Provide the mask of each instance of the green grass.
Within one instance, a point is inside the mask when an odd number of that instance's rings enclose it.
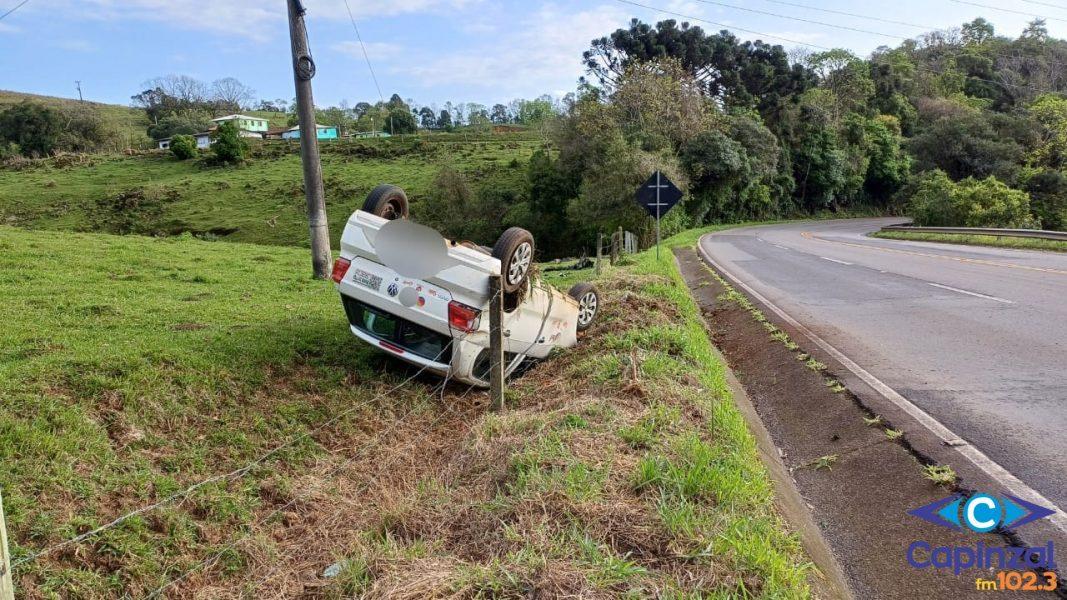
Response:
[[[402,376],[382,369],[379,358],[351,339],[332,286],[310,278],[307,252],[293,249],[169,239],[26,231],[0,226],[0,366],[0,479],[15,559],[101,524],[120,513],[154,502],[198,480],[235,468],[277,445],[312,429],[339,411],[371,401],[373,393]],[[249,522],[260,501],[260,482],[272,477],[283,489],[290,470],[323,453],[319,442],[305,438],[235,483],[208,485],[183,502],[134,519],[78,548],[78,559],[52,556],[26,566],[17,574],[41,595],[100,597],[142,593],[162,581],[167,570],[186,566],[219,547],[233,529]],[[334,436],[349,438],[372,409],[379,412],[414,402],[406,394],[359,409],[330,428]],[[114,576],[90,566],[98,560],[120,565]]]
[[[90,102],[81,103],[75,99],[62,98],[36,95],[10,91],[0,90],[0,110],[27,100],[55,108],[63,109],[87,106],[98,115],[109,129],[116,131],[124,142],[130,144],[134,147],[147,147],[150,142],[146,133],[149,122],[143,110],[127,106]]]
[[[946,243],[1018,249],[1067,252],[1067,241],[1001,236],[948,234],[938,233],[893,231],[881,231],[873,233],[872,237],[892,239]]]
[[[175,235],[186,231],[230,241],[307,247],[308,237],[301,165],[296,145],[274,142],[258,145],[249,162],[241,167],[204,167],[195,160],[179,161],[164,152],[135,156],[93,155],[83,165],[67,166],[50,159],[38,161],[24,170],[0,170],[0,223],[38,229]],[[411,199],[415,219],[438,171],[446,164],[467,174],[474,187],[522,188],[526,163],[540,142],[505,136],[494,142],[462,142],[443,135],[432,142],[407,139],[324,143],[322,159],[327,211],[334,248],[350,214],[361,205],[367,193],[380,183],[395,183],[405,188]],[[117,203],[119,197],[135,199]]]
[[[644,252],[613,268],[598,282],[609,300],[603,330],[591,331],[580,345],[510,385],[513,409],[485,413],[469,433],[455,430],[458,457],[446,452],[436,475],[419,482],[403,503],[371,512],[380,522],[358,523],[364,540],[353,547],[330,548],[341,568],[324,593],[329,597],[354,597],[373,588],[438,577],[441,591],[470,597],[518,594],[547,574],[570,581],[591,595],[642,596],[661,590],[666,595],[806,597],[809,563],[773,508],[772,486],[704,330],[700,314],[670,256]],[[279,443],[309,431],[339,411],[365,404],[406,374],[351,338],[332,285],[310,279],[307,252],[299,249],[166,238],[0,229],[0,475],[15,559],[97,526],[123,512],[149,504],[206,477],[240,466]],[[133,519],[69,551],[45,557],[16,570],[19,588],[36,596],[106,597],[141,596],[219,550],[263,515],[266,495],[293,495],[307,469],[334,458],[321,443],[350,448],[401,411],[431,413],[428,382],[378,400],[337,422],[323,439],[305,438],[243,478],[202,488],[185,500]],[[243,550],[225,552],[208,577],[222,589],[264,574]],[[645,543],[649,536],[662,546],[660,557],[646,561],[617,540]],[[682,564],[705,581],[698,590],[665,565]],[[636,405],[625,382],[636,359],[642,401]],[[642,314],[615,305],[625,293],[639,299]],[[483,559],[449,549],[466,539]],[[674,315],[657,327],[644,326],[657,312]]]

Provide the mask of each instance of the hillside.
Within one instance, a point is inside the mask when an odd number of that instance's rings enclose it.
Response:
[[[149,124],[143,111],[132,107],[119,105],[94,102],[89,101],[82,103],[75,99],[61,98],[49,96],[43,96],[10,91],[0,90],[0,110],[26,100],[57,108],[69,108],[81,106],[88,106],[101,117],[104,122],[119,133],[126,142],[134,147],[138,147],[143,143],[147,145],[148,141],[146,130]]]
[[[151,152],[133,156],[101,155],[33,161],[17,169],[0,170],[0,223],[40,229],[175,235],[186,231],[230,241],[299,246],[308,242],[298,143],[277,142],[254,145],[253,158],[241,167],[214,168],[195,161],[178,161],[165,152]],[[446,164],[463,173],[477,188],[522,189],[526,163],[540,144],[528,136],[505,136],[487,141],[465,141],[463,136],[433,136],[429,140],[376,140],[323,144],[323,171],[332,237],[335,244],[351,211],[360,206],[366,194],[381,182],[404,186],[412,198],[416,216],[437,172]]]
[[[353,340],[332,285],[308,279],[305,250],[171,238],[24,231],[0,225],[0,364],[0,471],[17,587],[25,597],[143,597],[163,588],[166,597],[294,597],[313,589],[324,597],[524,596],[533,591],[591,597],[655,594],[799,598],[807,596],[808,564],[772,509],[770,485],[743,420],[733,404],[695,306],[676,271],[645,252],[623,267],[608,268],[599,283],[605,298],[603,317],[576,348],[535,368],[509,386],[507,411],[487,411],[482,392],[424,377]],[[131,518],[107,526],[128,511],[152,506]],[[322,576],[336,562],[335,578]]]

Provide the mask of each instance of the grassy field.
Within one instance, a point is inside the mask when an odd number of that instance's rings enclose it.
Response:
[[[481,393],[462,388],[434,389],[437,379],[419,378],[392,392],[414,372],[353,341],[332,286],[308,279],[307,253],[297,249],[172,238],[41,232],[0,226],[0,441],[0,477],[22,598],[143,596],[171,581],[167,597],[291,597],[312,591],[325,597],[527,596],[531,590],[599,597],[806,597],[809,565],[771,507],[771,487],[740,413],[735,408],[695,306],[671,261],[646,252],[608,270],[599,282],[606,300],[603,318],[577,348],[545,362],[511,384],[504,412],[486,411]],[[291,444],[246,472],[214,482],[102,533],[21,564],[27,557],[204,480],[237,469],[286,441]],[[589,274],[574,272],[552,280],[564,284]]]
[[[880,231],[872,234],[873,237],[892,239],[934,242],[1021,249],[1067,252],[1067,241],[1001,236],[969,235],[917,232],[889,231]]]
[[[55,108],[69,108],[83,106],[87,106],[97,113],[107,125],[118,133],[124,142],[134,147],[138,147],[149,142],[146,132],[149,123],[143,110],[127,106],[90,102],[81,103],[76,99],[60,98],[0,90],[0,110],[21,102],[27,100]]]
[[[306,246],[308,238],[300,161],[296,144],[278,142],[257,145],[253,157],[242,167],[210,167],[196,161],[179,161],[163,152],[132,156],[87,156],[75,161],[45,158],[21,170],[0,170],[0,223],[40,229],[174,235],[186,231],[201,235],[208,234],[230,241],[299,246]],[[403,139],[323,144],[323,168],[328,215],[335,245],[350,213],[361,205],[366,194],[381,182],[402,185],[411,196],[415,216],[438,171],[446,164],[463,172],[475,186],[495,186],[506,189],[521,189],[525,176],[525,164],[540,144],[527,136],[504,137],[493,141],[465,141],[461,135],[444,135],[427,140]]]

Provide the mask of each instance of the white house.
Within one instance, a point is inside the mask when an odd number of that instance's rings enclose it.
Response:
[[[158,145],[159,149],[166,150],[170,148],[172,138],[164,138],[159,140],[158,141]]]
[[[213,132],[209,131],[194,134],[194,136],[196,143],[198,149],[206,149],[210,147],[212,141],[211,138]]]

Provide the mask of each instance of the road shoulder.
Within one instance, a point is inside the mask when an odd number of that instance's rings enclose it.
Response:
[[[817,353],[813,358],[829,367],[816,369],[797,359],[797,351],[770,337],[768,324],[757,321],[746,308],[726,298],[727,289],[691,249],[675,250],[682,273],[705,318],[709,332],[747,392],[759,421],[749,423],[753,431],[764,425],[775,448],[764,454],[778,455],[785,469],[770,469],[782,486],[793,486],[810,511],[808,519],[793,519],[794,525],[803,531],[805,522],[814,522],[855,597],[902,598],[983,597],[975,589],[975,577],[991,575],[967,571],[956,577],[951,572],[912,568],[905,557],[909,544],[921,540],[936,546],[973,546],[979,539],[988,546],[1005,545],[1004,538],[996,534],[974,535],[937,527],[907,515],[907,511],[948,496],[952,492],[923,478],[922,465],[933,461],[909,446],[910,435],[891,441],[885,432],[906,427],[885,413],[879,423],[871,424],[873,414],[859,397],[846,390],[834,391],[826,382],[845,369]],[[809,553],[818,560],[817,540]],[[831,575],[835,567],[819,565]]]

